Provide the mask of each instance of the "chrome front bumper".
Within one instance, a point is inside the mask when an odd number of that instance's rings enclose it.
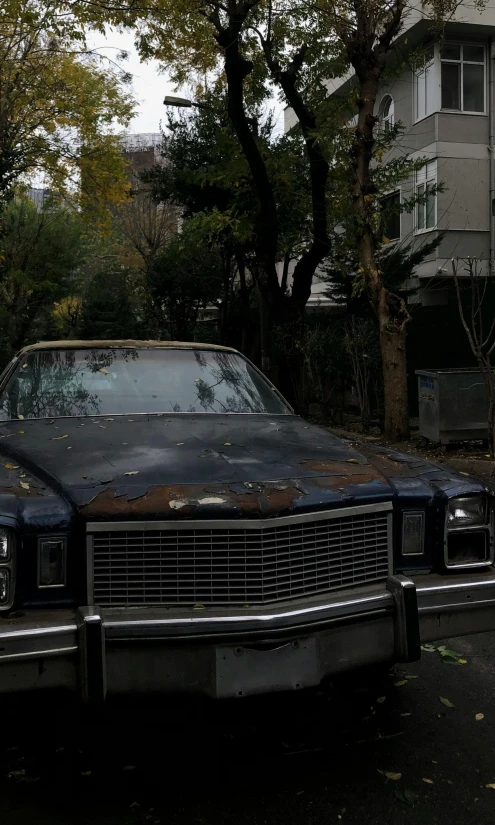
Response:
[[[36,610],[0,623],[0,693],[27,691],[40,688],[67,688],[78,692],[86,703],[101,703],[108,694],[193,693],[225,697],[318,685],[325,677],[363,666],[398,661],[415,661],[420,656],[420,643],[495,629],[495,569],[473,573],[448,576],[427,575],[409,579],[403,576],[391,576],[385,585],[348,590],[328,597],[261,609],[188,611],[167,609],[100,610],[96,607],[56,611]]]

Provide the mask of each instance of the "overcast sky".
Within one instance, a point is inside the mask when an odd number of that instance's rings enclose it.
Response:
[[[132,88],[137,102],[137,113],[128,130],[133,133],[154,132],[160,132],[160,122],[165,123],[165,116],[166,110],[162,103],[165,95],[172,95],[176,93],[173,86],[165,75],[159,74],[157,61],[150,61],[146,63],[141,63],[134,45],[134,36],[132,32],[123,32],[109,31],[106,36],[96,34],[88,40],[90,45],[109,57],[117,56],[120,51],[125,51],[129,53],[129,59],[121,66],[133,76]],[[274,98],[269,107],[274,109],[276,121],[275,130],[280,134],[283,130],[283,105]]]
[[[141,63],[134,46],[134,36],[132,32],[121,33],[112,31],[105,37],[95,34],[90,41],[90,45],[109,57],[115,56],[121,51],[129,51],[129,58],[121,67],[133,75],[132,89],[137,102],[137,114],[128,130],[136,133],[145,132],[160,132],[160,122],[165,120],[165,108],[163,104],[163,99],[166,94],[174,94],[173,87],[165,75],[159,74],[157,61]]]

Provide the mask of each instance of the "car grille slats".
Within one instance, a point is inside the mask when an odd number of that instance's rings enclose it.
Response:
[[[347,587],[384,580],[389,572],[389,544],[388,513],[380,511],[340,517],[322,516],[312,522],[308,517],[278,526],[276,519],[267,526],[230,528],[184,525],[184,529],[120,530],[97,531],[92,536],[93,602],[101,606],[208,605],[247,605],[264,604],[323,593]]]

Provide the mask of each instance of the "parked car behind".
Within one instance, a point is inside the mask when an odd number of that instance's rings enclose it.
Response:
[[[77,691],[85,702],[101,703],[107,695],[182,692],[228,697],[318,685],[327,676],[364,665],[414,661],[420,656],[420,642],[495,629],[495,588],[492,496],[482,484],[419,458],[342,440],[296,416],[280,394],[252,364],[234,350],[203,344],[126,341],[59,342],[40,343],[22,350],[0,377],[0,692],[59,687]]]

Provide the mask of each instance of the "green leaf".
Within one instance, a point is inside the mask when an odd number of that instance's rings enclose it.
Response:
[[[419,795],[408,789],[402,790],[397,788],[394,790],[394,794],[398,800],[412,807],[413,808],[419,797]]]
[[[450,708],[454,708],[455,706],[450,700],[444,697],[439,697],[442,704],[447,707]]]

